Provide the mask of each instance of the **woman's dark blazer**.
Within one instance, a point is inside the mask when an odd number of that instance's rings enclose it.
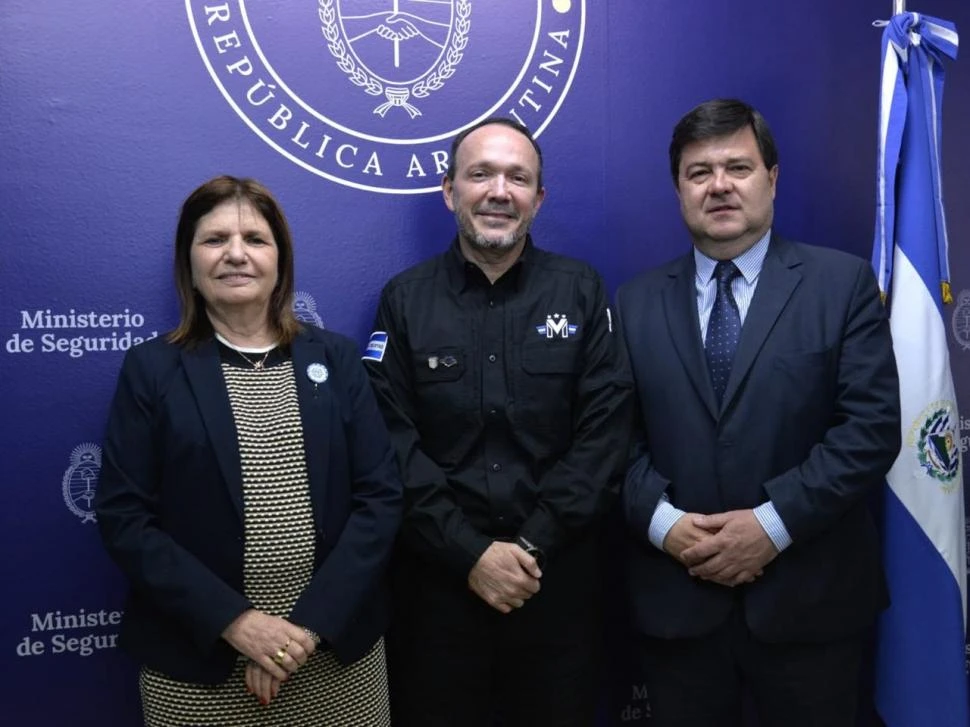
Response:
[[[237,654],[219,634],[251,604],[243,594],[244,525],[241,469],[235,425],[221,368],[219,346],[213,339],[189,350],[158,338],[131,349],[125,358],[110,413],[95,504],[99,527],[108,551],[132,584],[121,629],[121,645],[143,664],[182,681],[218,683],[230,673]],[[307,325],[290,346],[301,415],[315,534],[315,572],[288,619],[319,634],[344,664],[362,657],[385,631],[389,612],[383,576],[401,516],[401,483],[389,439],[354,342],[342,336]],[[324,364],[329,376],[317,384],[307,374],[311,364]]]

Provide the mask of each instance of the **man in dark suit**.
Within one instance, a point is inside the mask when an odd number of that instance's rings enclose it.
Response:
[[[698,106],[677,123],[670,147],[671,172],[694,248],[687,255],[625,284],[617,294],[617,309],[633,367],[642,429],[624,488],[624,510],[634,541],[629,564],[635,623],[642,636],[643,664],[656,725],[739,725],[743,693],[749,690],[764,726],[854,726],[865,633],[887,600],[876,531],[866,505],[868,495],[879,488],[900,447],[898,382],[889,329],[874,277],[865,261],[837,251],[790,242],[773,233],[772,223],[778,168],[774,140],[761,114],[739,100],[714,100]]]

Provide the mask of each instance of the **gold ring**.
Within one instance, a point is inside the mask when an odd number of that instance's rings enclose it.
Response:
[[[278,650],[272,660],[281,667],[287,655],[287,652],[282,648]]]

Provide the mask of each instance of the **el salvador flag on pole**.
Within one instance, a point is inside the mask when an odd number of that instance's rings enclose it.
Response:
[[[892,604],[879,621],[876,670],[876,706],[887,727],[967,727],[970,723],[964,655],[966,615],[966,563],[959,426],[944,323],[944,302],[950,302],[947,240],[941,190],[940,167],[941,107],[945,57],[956,58],[958,38],[954,24],[912,12],[895,15],[883,33],[879,135],[878,206],[873,262],[882,292],[887,298],[900,381],[903,430],[903,450],[888,475],[883,535],[884,557]]]

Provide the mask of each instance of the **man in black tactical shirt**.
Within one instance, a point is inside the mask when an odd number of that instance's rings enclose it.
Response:
[[[597,542],[604,515],[612,505],[625,464],[633,403],[631,378],[601,278],[586,264],[538,249],[529,236],[529,227],[544,198],[541,151],[526,128],[509,119],[487,119],[456,137],[443,187],[444,201],[457,218],[458,236],[448,251],[395,277],[384,287],[371,340],[363,357],[399,455],[405,487],[406,510],[394,566],[395,620],[388,640],[393,718],[396,727],[485,726],[499,715],[503,725],[591,726],[599,681],[600,622]]]

